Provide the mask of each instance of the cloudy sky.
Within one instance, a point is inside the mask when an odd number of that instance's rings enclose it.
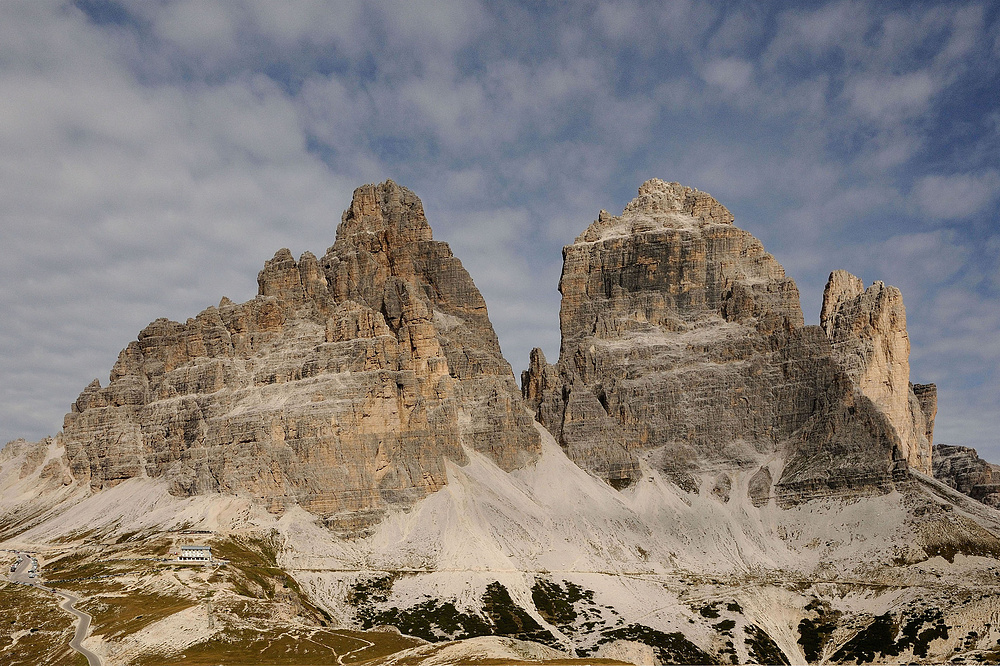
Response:
[[[519,374],[533,345],[557,358],[560,251],[604,209],[618,214],[643,180],[654,176],[707,190],[731,209],[739,225],[757,235],[799,283],[807,323],[816,323],[825,279],[836,267],[901,287],[908,309],[913,381],[939,384],[938,442],[977,446],[984,457],[1000,460],[1000,102],[1000,7],[994,2],[833,2],[796,10],[756,2],[570,3],[275,1],[11,0],[0,7],[0,441],[56,434],[69,405],[93,377],[105,382],[117,354],[153,318],[184,320],[225,296],[241,302],[256,295],[255,273],[277,248],[325,252],[355,186],[392,178],[420,195],[437,239],[449,242],[485,295],[506,356]]]

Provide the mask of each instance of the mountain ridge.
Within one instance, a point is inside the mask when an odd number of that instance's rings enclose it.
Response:
[[[603,212],[564,252],[561,357],[552,365],[535,349],[519,389],[500,350],[481,295],[447,245],[434,240],[418,197],[391,181],[358,188],[324,257],[279,250],[258,274],[258,296],[240,305],[226,299],[184,323],[156,319],[120,355],[107,386],[85,387],[58,436],[37,443],[15,442],[0,452],[0,535],[4,547],[44,550],[44,567],[80,559],[100,569],[103,549],[176,548],[192,530],[232,557],[228,573],[186,589],[166,568],[124,578],[132,589],[211,596],[190,597],[201,613],[229,619],[199,624],[189,640],[173,637],[171,615],[133,638],[95,637],[89,643],[114,663],[176,656],[252,622],[263,633],[283,622],[371,631],[385,624],[431,643],[495,634],[548,645],[546,649],[473,641],[447,650],[548,655],[701,663],[931,660],[988,654],[1000,637],[992,618],[1000,611],[1000,512],[927,475],[937,398],[933,385],[910,384],[904,307],[897,291],[837,271],[830,277],[820,326],[805,326],[795,284],[756,238],[736,226],[730,211],[703,192],[653,178],[618,217]],[[989,485],[975,461],[952,465],[955,487]],[[247,620],[248,599],[270,611]],[[122,592],[96,589],[105,604]],[[412,659],[434,659],[428,647]]]

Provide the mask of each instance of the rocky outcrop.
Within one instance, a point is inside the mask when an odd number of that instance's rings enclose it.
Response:
[[[961,492],[987,505],[1000,509],[1000,466],[981,459],[975,449],[961,446],[935,445],[934,450],[933,474],[936,479]]]
[[[902,442],[903,454],[910,466],[926,474],[932,474],[931,438],[936,407],[936,388],[932,385],[920,385],[921,399],[910,382],[909,356],[910,345],[906,327],[906,314],[901,293],[894,287],[876,282],[866,289],[861,280],[845,271],[839,270],[831,273],[824,293],[820,325],[830,339],[837,359],[862,392],[876,404],[890,419]]]
[[[934,425],[937,413],[937,388],[935,384],[911,384],[910,388],[917,400],[924,418],[925,428],[924,435],[929,445],[933,446],[933,433]],[[933,448],[932,450],[932,461],[933,459]]]
[[[63,436],[72,472],[98,490],[135,476],[165,477],[174,494],[229,493],[257,496],[278,513],[294,503],[325,517],[331,526],[352,535],[378,519],[387,506],[407,506],[446,484],[445,459],[464,464],[466,447],[491,456],[504,470],[518,467],[538,455],[539,440],[507,362],[503,358],[483,300],[467,272],[445,243],[434,241],[418,197],[389,181],[358,188],[339,226],[335,243],[320,260],[307,251],[297,262],[286,248],[277,252],[258,275],[258,297],[238,305],[226,299],[184,323],[160,319],[150,324],[122,351],[105,388],[96,380],[83,391],[65,420]]]
[[[617,218],[604,212],[564,253],[560,318],[562,335],[559,362],[550,366],[536,349],[522,378],[522,394],[574,461],[619,487],[636,479],[644,460],[690,492],[709,492],[726,501],[737,486],[721,476],[747,476],[751,482],[740,486],[758,506],[774,497],[785,504],[829,493],[884,491],[906,475],[898,435],[880,410],[865,395],[855,395],[853,382],[834,359],[829,339],[818,326],[804,326],[796,285],[755,237],[733,225],[733,216],[709,195],[674,183],[652,180],[643,184],[638,195]]]

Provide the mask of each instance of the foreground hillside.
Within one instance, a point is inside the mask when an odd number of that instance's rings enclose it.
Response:
[[[534,351],[520,392],[500,351],[481,296],[447,246],[433,239],[418,198],[391,182],[359,188],[324,258],[278,252],[259,274],[259,296],[241,305],[225,300],[184,323],[157,320],[122,352],[106,387],[96,382],[82,392],[59,435],[39,443],[13,442],[0,452],[0,548],[37,552],[45,584],[74,591],[95,621],[86,645],[111,664],[324,663],[819,663],[997,661],[1000,654],[1000,511],[955,490],[963,483],[983,489],[983,471],[934,480],[934,386],[910,383],[904,306],[898,290],[837,271],[830,277],[820,326],[804,326],[795,283],[723,206],[704,193],[653,179],[618,217],[603,213],[564,253],[561,354],[554,365]],[[0,630],[0,654],[32,664],[31,627]],[[173,561],[182,544],[211,544],[217,562],[191,565]],[[53,652],[44,663],[74,663],[70,652]]]

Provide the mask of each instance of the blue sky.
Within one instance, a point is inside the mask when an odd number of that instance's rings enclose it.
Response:
[[[560,251],[604,209],[617,214],[644,180],[656,176],[709,191],[735,214],[738,225],[757,235],[799,283],[807,323],[817,323],[822,287],[837,267],[900,287],[908,309],[913,381],[938,383],[940,402],[936,442],[976,446],[987,458],[1000,462],[1000,211],[1000,7],[996,3],[840,2],[803,4],[734,2],[602,3],[352,2],[23,0],[0,3],[0,441],[55,434],[77,393],[96,376],[104,383],[118,353],[150,320],[163,316],[183,321],[224,296],[243,301],[256,294],[255,273],[277,248],[323,253],[356,186],[392,178],[420,195],[437,239],[449,242],[483,291],[507,358],[519,374],[533,345],[557,358]]]

